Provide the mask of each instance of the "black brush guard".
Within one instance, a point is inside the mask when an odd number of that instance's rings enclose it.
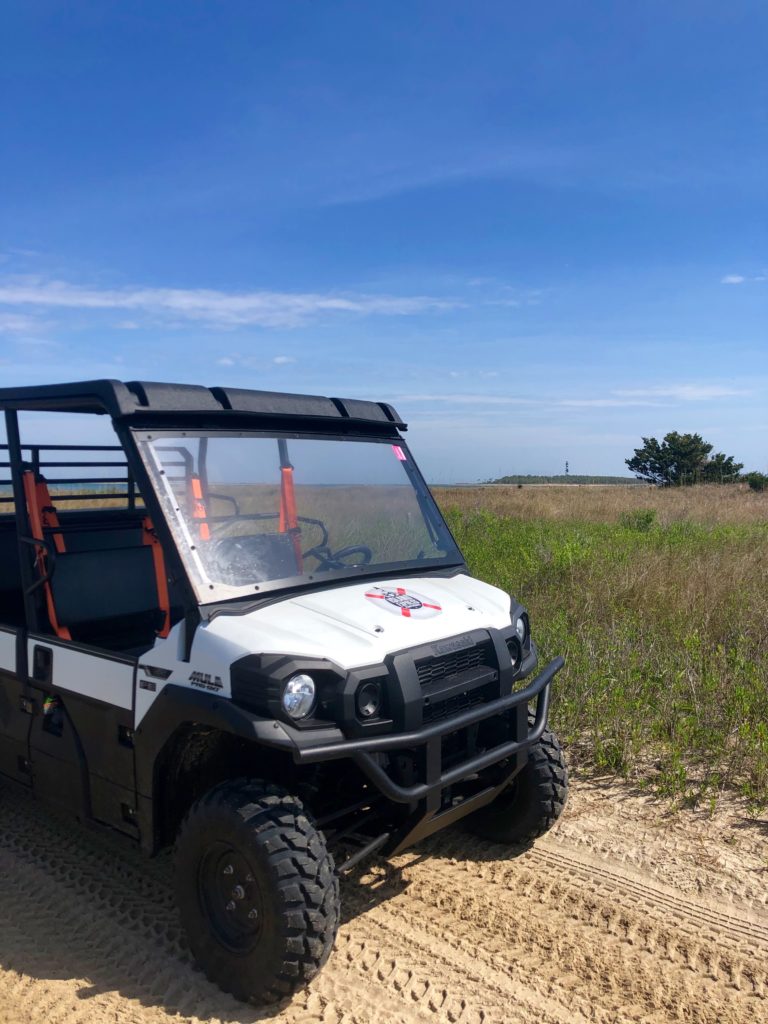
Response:
[[[384,852],[394,853],[491,802],[509,782],[510,778],[523,764],[519,761],[501,783],[495,783],[455,805],[441,810],[443,793],[447,788],[492,766],[522,753],[539,740],[546,726],[552,680],[564,665],[564,658],[556,657],[526,687],[511,694],[485,703],[413,732],[355,740],[344,740],[296,750],[293,755],[297,763],[308,764],[349,757],[353,759],[376,788],[387,798],[395,803],[411,805],[413,809],[404,827],[387,839]],[[533,724],[522,739],[511,740],[484,751],[447,769],[443,769],[443,740],[447,736],[522,706],[526,709],[535,699],[536,707]],[[374,755],[396,751],[409,752],[425,747],[423,781],[404,786],[394,780],[378,762]]]

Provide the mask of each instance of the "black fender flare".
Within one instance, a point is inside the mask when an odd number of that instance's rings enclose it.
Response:
[[[134,738],[137,794],[152,799],[155,783],[155,768],[162,751],[181,727],[192,725],[208,726],[270,748],[281,749],[290,754],[295,748],[295,743],[281,723],[273,719],[265,719],[235,704],[229,699],[175,684],[168,684],[162,690],[135,731]]]
[[[163,781],[159,776],[164,753],[182,729],[193,727],[208,727],[253,743],[259,746],[283,751],[291,757],[296,745],[281,723],[271,719],[265,719],[233,703],[231,699],[169,683],[161,691],[134,732],[134,745],[136,781],[136,816],[142,849],[150,855],[158,852],[160,845],[160,823],[157,819],[158,797]]]

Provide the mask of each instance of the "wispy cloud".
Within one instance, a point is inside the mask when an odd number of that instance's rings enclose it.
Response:
[[[0,282],[0,304],[12,307],[32,306],[47,309],[131,311],[154,319],[196,321],[212,327],[231,328],[254,326],[288,328],[301,326],[324,315],[405,316],[453,309],[461,305],[458,301],[427,296],[403,296],[337,293],[302,293],[269,291],[227,292],[209,289],[146,288],[107,289],[82,287],[68,282],[34,277],[17,277]]]
[[[403,394],[395,396],[393,402],[424,402],[447,403],[489,405],[539,404],[535,401],[514,396],[472,394],[429,393],[418,393],[414,394]]]
[[[393,400],[399,403],[461,405],[475,405],[480,409],[495,406],[505,406],[573,409],[605,409],[665,407],[682,402],[698,402],[749,396],[753,391],[739,387],[715,384],[681,384],[672,386],[663,386],[633,389],[612,389],[608,394],[576,398],[564,395],[541,398],[525,397],[517,395],[437,392],[426,392],[397,395]]]
[[[13,337],[35,333],[40,330],[41,326],[39,322],[36,318],[24,314],[6,313],[0,312],[0,335]]]
[[[638,397],[627,396],[625,397],[603,397],[572,399],[568,398],[556,400],[552,404],[564,408],[581,409],[619,408],[636,407],[653,407],[660,406],[660,402],[649,397]]]
[[[728,274],[721,278],[720,284],[731,285],[739,285],[752,282],[764,282],[768,279],[768,275],[764,274],[760,274],[748,277],[738,274]]]
[[[279,367],[298,363],[297,358],[289,355],[278,355],[271,358],[266,358],[238,353],[231,354],[219,357],[216,361],[216,366],[229,367],[237,366],[243,369],[263,371],[273,367]]]
[[[12,342],[18,346],[52,346],[58,344],[50,337],[52,325],[48,321],[22,313],[4,312],[0,309],[0,338]]]
[[[667,398],[683,402],[702,401],[724,398],[749,396],[753,391],[740,387],[716,384],[682,384],[669,386],[658,386],[639,389],[617,390],[612,393],[625,398]]]
[[[650,406],[659,405],[658,401],[643,398],[619,397],[601,397],[573,399],[568,397],[554,398],[528,398],[517,395],[497,395],[464,393],[460,394],[442,393],[399,394],[393,401],[398,402],[464,404],[475,404],[479,409],[490,406],[523,406],[547,408],[557,407],[566,408],[591,408],[637,406]]]
[[[515,179],[543,181],[554,184],[566,184],[584,163],[585,155],[583,151],[543,145],[520,145],[505,149],[478,145],[469,153],[465,147],[456,152],[455,146],[434,145],[426,147],[421,139],[416,145],[411,141],[405,151],[408,155],[400,159],[384,152],[377,153],[374,162],[364,168],[356,167],[354,176],[339,184],[339,175],[335,176],[336,186],[326,201],[327,206],[371,201],[416,190],[459,184],[466,181],[494,179]],[[381,133],[377,132],[377,146],[381,146]]]

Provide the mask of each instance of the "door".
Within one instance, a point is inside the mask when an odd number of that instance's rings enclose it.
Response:
[[[17,674],[17,646],[19,642],[18,631],[12,627],[0,626],[0,772],[27,786],[32,782],[28,754],[29,733],[32,720],[32,708],[29,703],[23,680]]]
[[[40,712],[34,716],[30,737],[30,757],[33,767],[33,789],[43,800],[66,807],[80,817],[90,817],[136,836],[133,732],[136,659],[45,636],[29,635],[28,646],[31,683]]]

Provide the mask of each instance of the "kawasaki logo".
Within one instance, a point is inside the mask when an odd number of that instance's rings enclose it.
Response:
[[[432,649],[435,654],[442,655],[466,649],[475,646],[475,642],[470,635],[466,634],[462,636],[441,641],[432,645]]]

